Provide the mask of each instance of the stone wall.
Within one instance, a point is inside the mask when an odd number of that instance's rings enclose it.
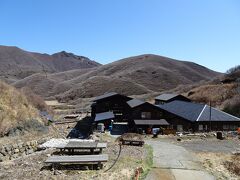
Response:
[[[49,138],[45,138],[43,139],[30,141],[24,142],[20,142],[13,144],[0,145],[0,162],[8,160],[12,160],[22,156],[28,155],[40,150],[38,147],[41,143],[42,144],[48,140],[49,140]]]

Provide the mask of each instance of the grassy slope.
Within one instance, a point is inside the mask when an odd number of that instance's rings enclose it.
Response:
[[[36,118],[37,116],[37,110],[30,104],[25,95],[15,89],[15,88],[0,81],[0,136],[2,136],[8,133],[11,128],[15,128],[22,123],[26,123],[25,122]]]

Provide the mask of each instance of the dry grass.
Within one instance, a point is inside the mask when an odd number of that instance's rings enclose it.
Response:
[[[236,85],[234,84],[220,84],[216,85],[204,85],[193,89],[185,94],[186,96],[192,100],[197,102],[208,103],[211,101],[213,106],[219,106],[226,100],[232,98],[235,94]]]
[[[27,123],[27,121],[35,119],[38,117],[36,108],[34,108],[28,100],[26,96],[21,93],[11,86],[6,84],[2,82],[0,82],[0,132],[0,136],[6,135],[11,129],[16,127],[20,125],[21,124]]]
[[[230,161],[226,161],[224,164],[224,165],[229,171],[238,176],[240,176],[240,153],[236,153],[238,154],[233,155]]]
[[[225,153],[220,153],[206,152],[202,152],[200,153],[196,153],[197,156],[202,163],[203,167],[209,172],[214,175],[215,178],[219,180],[223,180],[227,179],[236,180],[240,178],[239,174],[237,174],[236,175],[235,170],[239,169],[239,155],[237,160],[236,158],[235,160],[235,156],[231,154]]]

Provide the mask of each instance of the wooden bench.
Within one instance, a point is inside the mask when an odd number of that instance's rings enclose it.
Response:
[[[95,149],[99,149],[100,153],[102,153],[102,149],[107,147],[107,143],[91,142],[81,142],[75,141],[71,141],[66,145],[62,146],[58,146],[57,149],[60,149],[61,152],[65,151],[66,150],[67,150],[72,153],[74,153],[74,150],[77,149],[86,150],[90,150],[91,154],[93,154]]]
[[[108,155],[104,154],[100,154],[102,155],[83,155],[65,156],[51,156],[44,162],[47,163],[51,163],[53,166],[54,169],[54,165],[59,164],[91,164],[91,165],[95,164],[99,165],[97,166],[102,169],[103,165],[102,164],[103,162],[107,162],[108,160]]]

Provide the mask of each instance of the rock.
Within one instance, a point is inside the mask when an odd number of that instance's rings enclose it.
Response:
[[[12,147],[12,149],[14,149],[18,148],[18,144],[13,144]]]
[[[4,161],[3,160],[3,156],[4,157],[0,152],[0,162]]]
[[[22,153],[25,151],[25,148],[23,147],[18,150]]]
[[[2,161],[6,161],[9,160],[9,156],[4,156],[0,159],[2,159]]]
[[[45,139],[41,139],[37,141],[38,144],[42,144],[46,142],[46,140]]]
[[[7,145],[6,144],[5,149],[6,152],[10,152],[11,150],[11,146]]]
[[[31,154],[34,152],[33,149],[30,149],[26,151],[26,155]]]
[[[23,146],[24,142],[23,144],[22,142],[18,144],[18,148],[20,149],[24,147]]]
[[[30,146],[34,146],[34,141],[30,141]]]
[[[7,151],[6,153],[5,149],[3,149],[0,151],[0,155],[1,153],[4,157],[5,156],[7,155]]]
[[[15,149],[14,152],[15,154],[20,152],[19,149]]]
[[[15,159],[19,157],[18,154],[12,154],[14,155],[10,156],[10,160]]]

